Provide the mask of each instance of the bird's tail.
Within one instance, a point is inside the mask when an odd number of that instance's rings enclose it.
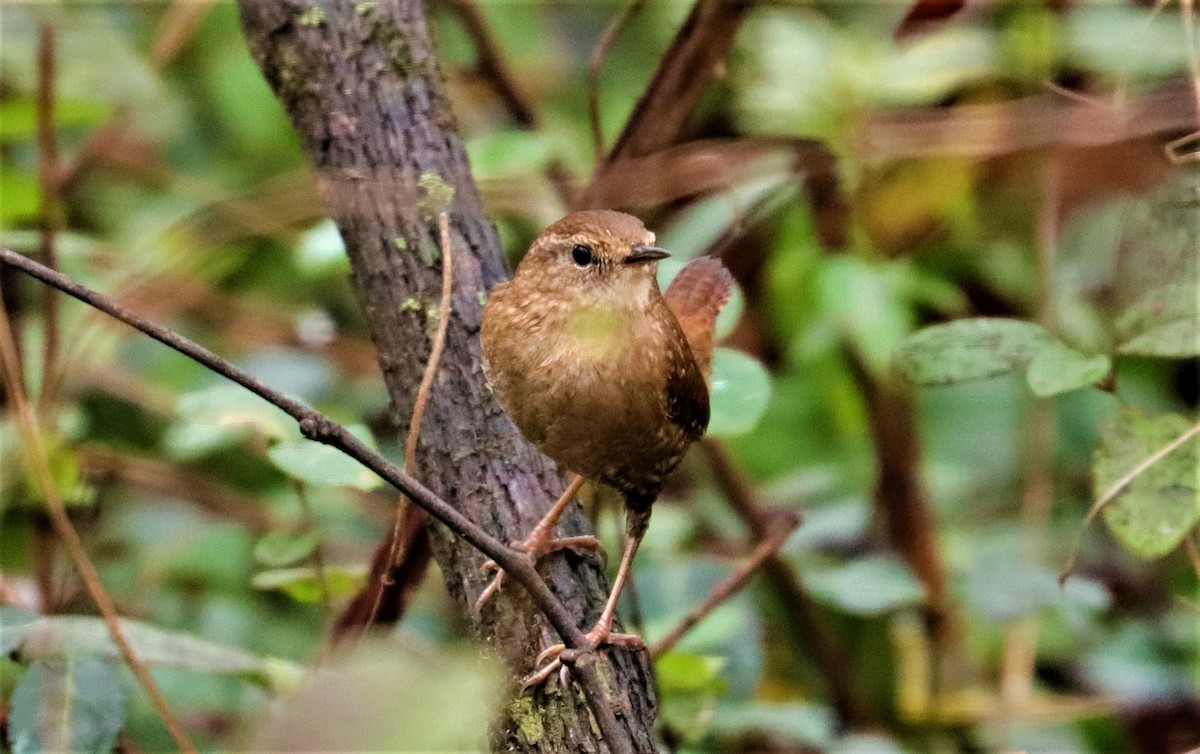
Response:
[[[709,257],[693,259],[674,278],[664,295],[668,306],[680,324],[695,359],[703,374],[707,377],[710,372],[714,346],[714,327],[715,319],[730,297],[734,282],[732,275],[719,260]]]

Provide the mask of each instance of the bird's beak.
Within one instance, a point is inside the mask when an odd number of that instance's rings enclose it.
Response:
[[[624,264],[631,265],[646,263],[660,260],[670,256],[669,252],[658,247],[645,245],[635,245],[631,247],[631,253],[623,260]]]

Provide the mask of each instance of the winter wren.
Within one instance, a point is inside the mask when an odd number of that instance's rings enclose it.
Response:
[[[535,240],[510,282],[495,286],[484,309],[481,335],[485,373],[495,396],[524,436],[577,478],[526,540],[515,545],[535,558],[562,547],[596,546],[592,537],[552,538],[553,527],[583,479],[612,487],[624,495],[628,538],[610,600],[588,639],[595,645],[606,643],[640,644],[638,637],[610,633],[616,601],[650,517],[650,507],[689,446],[704,433],[710,416],[706,376],[712,357],[714,318],[729,296],[733,278],[717,260],[699,259],[686,266],[663,296],[656,281],[656,262],[669,254],[653,245],[656,237],[638,219],[620,212],[591,210],[573,213],[546,228]],[[557,665],[557,660],[530,678],[542,681]],[[499,587],[499,576],[480,598],[480,605]]]

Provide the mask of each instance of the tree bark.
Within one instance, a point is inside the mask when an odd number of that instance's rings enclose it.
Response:
[[[405,428],[429,348],[441,282],[436,215],[445,208],[450,214],[454,250],[454,295],[446,347],[424,417],[415,474],[432,490],[504,541],[521,539],[564,484],[554,465],[523,440],[493,399],[482,377],[478,336],[482,307],[481,293],[505,277],[499,240],[481,205],[432,49],[420,0],[357,2],[342,0],[239,0],[243,26],[252,52],[297,129],[303,149],[317,173],[321,193],[346,242],[355,286],[375,340],[396,426]],[[482,554],[433,523],[430,542],[450,594],[487,645],[499,653],[518,676],[527,672],[547,638],[557,640],[519,587],[511,584],[475,617],[469,607],[486,583]],[[491,737],[494,751],[559,752],[605,752],[611,747],[598,734],[582,695],[547,685],[504,705]],[[653,751],[650,728],[656,711],[650,672],[643,654],[614,649],[600,662],[611,705],[637,751]],[[578,613],[579,626],[590,626],[601,610],[608,585],[596,559],[570,554],[550,558],[541,569],[558,598]],[[565,534],[586,533],[589,524],[576,508],[562,520]],[[455,191],[448,207],[444,185]]]

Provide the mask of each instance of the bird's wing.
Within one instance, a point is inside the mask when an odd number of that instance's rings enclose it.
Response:
[[[664,295],[667,305],[678,321],[701,372],[706,378],[710,374],[714,343],[714,324],[717,316],[731,295],[734,280],[731,274],[718,259],[705,257],[692,260],[678,274],[671,283]]]

